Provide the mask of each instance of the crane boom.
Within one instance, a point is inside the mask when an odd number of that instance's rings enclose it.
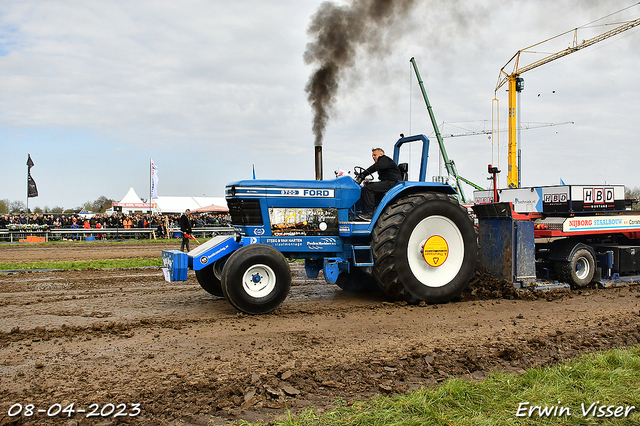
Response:
[[[555,38],[574,32],[574,38],[573,45],[561,51],[554,53],[525,66],[519,67],[519,62],[521,53],[526,53],[531,48],[551,40],[551,38],[518,51],[507,63],[500,71],[499,79],[495,91],[508,82],[511,75],[516,74],[523,74],[523,73],[575,52],[583,49],[587,47],[640,25],[640,17],[638,19],[626,22],[618,27],[587,40],[583,40],[579,45],[577,41],[578,28],[571,30],[554,37]],[[515,61],[513,70],[511,74],[507,74],[504,70],[514,59]]]
[[[552,39],[549,39],[520,50],[514,55],[500,71],[495,92],[506,83],[509,83],[508,110],[509,114],[508,125],[509,130],[508,155],[508,173],[507,182],[509,188],[518,188],[520,184],[520,169],[519,165],[520,151],[517,140],[517,119],[518,113],[517,109],[516,94],[523,90],[523,79],[520,77],[523,73],[590,46],[640,25],[640,18],[624,23],[610,30],[592,38],[578,43],[578,28],[571,30],[552,38],[556,38],[574,32],[573,44],[568,48],[550,55],[524,66],[520,66],[520,57],[522,53],[526,53],[530,49]],[[505,70],[513,61],[513,70],[510,75]]]
[[[540,128],[545,127],[550,127],[568,124],[574,124],[573,120],[568,122],[548,123],[522,123],[518,130],[527,130]],[[490,134],[495,132],[492,130],[477,130],[479,131],[474,131],[462,133],[455,133],[457,134],[449,133],[443,133],[442,136],[444,138],[448,138],[477,135]]]
[[[413,66],[418,82],[422,92],[437,140],[440,148],[440,152],[444,160],[445,166],[449,175],[453,176],[456,180],[456,185],[462,202],[466,201],[463,189],[460,183],[461,180],[477,189],[484,189],[481,187],[473,183],[459,175],[457,171],[453,160],[450,160],[447,154],[443,139],[438,126],[422,80],[415,60],[413,57],[409,60]]]

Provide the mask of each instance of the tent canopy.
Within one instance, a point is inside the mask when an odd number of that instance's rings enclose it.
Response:
[[[144,203],[141,199],[137,194],[133,187],[130,187],[130,188],[127,193],[119,203]]]
[[[139,197],[132,186],[120,202],[114,204],[114,206],[121,206],[123,214],[136,213],[145,213],[152,209],[152,213],[171,214],[181,214],[187,209],[200,212],[228,212],[226,200],[224,197],[211,197],[165,196],[160,196],[152,200],[152,208]],[[112,214],[115,210],[112,208],[107,210],[107,214]]]
[[[229,210],[227,207],[221,206],[215,204],[211,204],[211,205],[203,207],[197,208],[199,209],[192,210],[192,212],[202,213],[209,212],[228,212]]]
[[[207,206],[213,205],[226,207],[226,199],[223,197],[192,197],[170,196],[160,196],[152,200],[157,204],[157,210],[163,214],[181,214],[187,209],[194,211],[197,209]]]

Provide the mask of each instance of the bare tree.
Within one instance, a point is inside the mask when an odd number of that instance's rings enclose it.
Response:
[[[14,214],[17,213],[26,212],[26,205],[24,202],[20,201],[11,201],[9,205],[9,212]]]
[[[640,200],[640,188],[636,187],[632,189],[631,189],[625,186],[625,198],[628,199],[635,199],[636,201]],[[640,204],[636,203],[632,206],[633,211],[634,210],[640,210]]]
[[[10,201],[9,199],[2,199],[4,200],[0,200],[0,214],[5,214],[9,213],[9,209]]]
[[[95,213],[104,213],[107,209],[112,207],[112,205],[115,201],[104,196],[100,196],[99,198],[94,201],[91,205],[91,210]]]

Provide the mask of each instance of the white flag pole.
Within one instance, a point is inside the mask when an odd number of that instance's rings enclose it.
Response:
[[[149,210],[150,214],[153,214],[151,201],[152,189],[153,170],[152,165],[152,160],[150,157],[150,177],[149,196],[148,202],[149,204]]]

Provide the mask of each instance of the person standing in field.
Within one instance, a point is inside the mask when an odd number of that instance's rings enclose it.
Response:
[[[192,234],[192,227],[191,222],[189,217],[190,213],[190,209],[187,209],[183,215],[181,216],[179,221],[181,233],[182,233],[182,238],[181,251],[184,251],[185,245],[187,253],[190,251],[189,246],[189,238],[186,236]]]

